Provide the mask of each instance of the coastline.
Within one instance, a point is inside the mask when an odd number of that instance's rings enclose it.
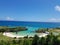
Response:
[[[8,37],[14,38],[15,36],[16,38],[24,38],[25,36],[15,35],[10,32],[4,32],[3,35]],[[44,37],[47,36],[48,34],[45,33],[39,33],[37,34],[39,37]],[[28,37],[34,37],[34,36],[28,36]],[[26,35],[27,36],[27,35]]]
[[[17,38],[21,38],[19,37],[23,38],[25,36],[20,36],[14,35],[10,32],[4,32],[3,35],[6,36],[13,38],[16,37]]]

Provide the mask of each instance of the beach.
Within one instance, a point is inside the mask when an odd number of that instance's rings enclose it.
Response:
[[[25,36],[20,36],[14,35],[10,32],[4,32],[3,35],[6,36],[13,38],[16,37],[16,38],[23,37]]]
[[[7,36],[13,38],[16,37],[16,38],[22,38],[26,36],[15,35],[10,32],[5,32],[3,33],[4,36]],[[45,33],[39,33],[39,34],[37,34],[39,37],[44,37],[47,36],[48,34]],[[34,37],[34,36],[30,36],[28,35],[28,37]],[[27,36],[27,35],[26,35]]]

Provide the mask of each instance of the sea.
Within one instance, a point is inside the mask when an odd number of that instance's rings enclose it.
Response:
[[[30,36],[34,36],[36,33],[34,31],[39,29],[40,28],[53,28],[60,27],[60,22],[34,22],[22,21],[0,21],[0,26],[6,26],[13,27],[20,26],[25,27],[29,30],[24,31],[20,31],[16,34],[17,33],[12,33],[15,35],[25,36],[29,35]]]

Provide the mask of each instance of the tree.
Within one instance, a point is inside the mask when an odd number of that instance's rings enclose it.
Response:
[[[46,42],[45,37],[41,37],[39,41],[38,45],[45,45]]]
[[[53,39],[53,45],[59,45],[59,41],[57,36],[54,36]]]
[[[27,39],[25,39],[23,43],[23,45],[29,45],[29,40]]]
[[[39,38],[36,34],[33,38],[32,45],[38,45],[38,42]]]

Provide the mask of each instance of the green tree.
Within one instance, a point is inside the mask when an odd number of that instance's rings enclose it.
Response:
[[[41,37],[39,41],[38,45],[45,45],[46,41],[45,37]]]
[[[38,45],[38,42],[39,38],[36,34],[33,38],[32,45]]]
[[[48,36],[47,34],[46,43],[46,45],[53,45],[53,42],[54,36],[51,32]]]
[[[53,45],[59,45],[59,41],[57,36],[54,36],[53,39]]]
[[[29,40],[25,39],[23,43],[23,45],[29,45]]]

